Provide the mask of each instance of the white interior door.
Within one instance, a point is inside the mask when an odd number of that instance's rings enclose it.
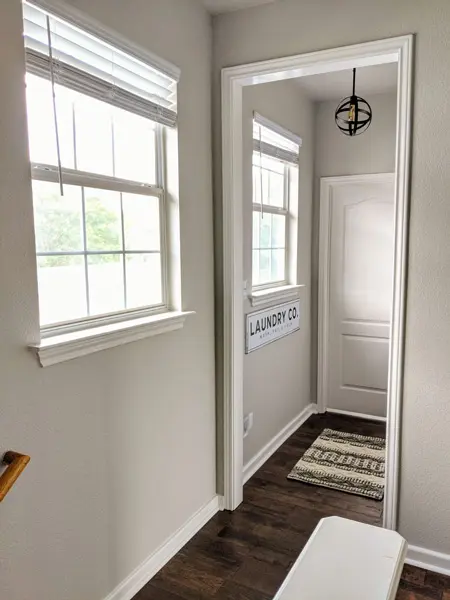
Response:
[[[319,373],[319,394],[322,393],[322,407],[330,408],[376,416],[386,416],[390,329],[392,302],[394,251],[394,174],[381,174],[322,179],[321,212],[321,279],[321,294],[326,294],[328,301],[322,301],[323,314],[319,315],[322,325],[321,356],[319,356]]]

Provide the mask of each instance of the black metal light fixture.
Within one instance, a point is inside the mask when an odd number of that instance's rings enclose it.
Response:
[[[335,117],[336,124],[342,133],[349,136],[355,136],[360,134],[367,130],[371,123],[372,119],[372,110],[368,102],[364,99],[356,95],[355,91],[356,73],[356,67],[353,70],[353,90],[352,95],[342,100],[336,110]]]

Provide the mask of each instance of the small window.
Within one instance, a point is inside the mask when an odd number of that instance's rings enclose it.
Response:
[[[279,126],[273,125],[274,130],[267,126],[267,121],[260,117],[254,119],[253,140],[253,221],[252,244],[252,286],[254,290],[291,284],[288,279],[289,243],[289,225],[290,205],[292,198],[290,182],[294,176],[298,177],[298,161],[300,140],[291,134],[287,137],[275,131],[275,127],[279,130]]]
[[[165,129],[176,125],[176,108],[174,102],[175,81],[166,75],[62,20],[26,3],[24,7],[24,28],[27,63],[26,85],[29,139],[32,179],[41,328],[87,324],[99,316],[121,318],[129,312],[143,314],[167,309],[165,228],[166,216],[164,185]]]

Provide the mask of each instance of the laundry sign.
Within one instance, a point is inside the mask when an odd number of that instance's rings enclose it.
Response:
[[[300,329],[300,301],[298,300],[246,315],[246,352],[247,354],[259,348],[286,336]]]

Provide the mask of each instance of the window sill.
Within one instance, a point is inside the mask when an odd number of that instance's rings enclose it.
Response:
[[[281,301],[288,301],[297,298],[299,295],[299,290],[306,286],[302,285],[287,285],[278,287],[254,291],[249,295],[249,299],[252,306],[260,306]]]
[[[30,349],[36,353],[41,366],[45,367],[110,348],[182,328],[187,317],[196,313],[194,312],[178,312],[174,311],[120,322],[91,328],[75,332],[57,335],[43,339],[39,344],[31,345]]]

